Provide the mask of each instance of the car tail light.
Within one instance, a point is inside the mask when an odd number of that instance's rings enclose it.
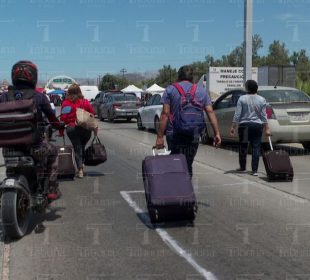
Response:
[[[112,105],[114,109],[117,108],[121,107],[121,104],[114,104]]]
[[[271,107],[267,106],[266,109],[267,120],[268,119],[276,119],[273,109]]]

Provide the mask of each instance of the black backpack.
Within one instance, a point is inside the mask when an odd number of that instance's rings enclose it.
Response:
[[[35,94],[37,94],[34,89],[24,89],[20,90],[12,87],[7,94],[7,98],[0,103],[0,147],[9,147],[23,145],[31,145],[38,141],[39,134],[37,112],[37,106],[35,100]]]

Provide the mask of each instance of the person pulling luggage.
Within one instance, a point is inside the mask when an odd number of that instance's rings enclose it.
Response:
[[[261,95],[257,95],[258,85],[255,80],[246,80],[245,87],[247,94],[242,96],[238,99],[237,105],[230,130],[230,135],[234,136],[236,128],[238,124],[239,144],[239,163],[240,167],[236,170],[239,172],[246,172],[246,160],[248,148],[248,143],[250,143],[252,148],[252,158],[251,167],[253,176],[258,176],[258,170],[261,147],[261,140],[263,132],[264,131],[267,137],[271,135],[271,131],[268,125],[266,111],[266,100]]]
[[[166,139],[168,147],[172,154],[179,154],[181,153],[185,155],[190,176],[192,177],[193,171],[192,166],[194,158],[197,152],[201,133],[205,126],[204,111],[208,117],[214,132],[214,139],[213,144],[215,147],[219,147],[221,143],[221,138],[218,126],[218,122],[215,114],[213,110],[211,100],[205,88],[193,84],[193,70],[190,66],[184,65],[178,71],[178,82],[167,87],[162,97],[161,102],[163,106],[160,118],[160,126],[157,135],[155,146],[158,150],[164,148],[164,135],[166,131]]]
[[[95,114],[95,113],[91,105],[87,99],[85,99],[78,84],[72,84],[68,89],[65,100],[63,101],[61,109],[67,106],[72,108],[71,112],[67,114],[62,114],[60,118],[66,125],[66,131],[69,138],[72,143],[74,150],[75,154],[75,158],[78,170],[77,178],[83,178],[84,175],[83,166],[85,158],[85,147],[91,137],[92,131],[77,125],[77,118],[76,114],[77,108],[82,108],[90,113]],[[97,135],[97,129],[93,132]]]

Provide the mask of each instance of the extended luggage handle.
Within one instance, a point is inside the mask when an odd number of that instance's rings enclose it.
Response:
[[[272,151],[273,151],[273,147],[272,143],[271,138],[272,137],[268,136],[269,143],[271,150]]]
[[[165,146],[163,149],[157,149],[156,146],[153,146],[152,149],[153,156],[160,155],[169,155],[171,152],[172,151],[168,151]],[[163,150],[163,152],[158,152],[161,150]],[[156,152],[157,150],[157,154]]]

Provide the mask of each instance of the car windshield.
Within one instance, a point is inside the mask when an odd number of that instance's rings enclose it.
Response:
[[[258,91],[258,94],[264,97],[268,103],[283,103],[302,102],[310,102],[310,97],[303,92],[298,90],[261,90],[263,91]]]
[[[113,96],[113,100],[117,102],[124,101],[137,101],[137,97],[133,95],[123,94],[121,95],[117,95]]]

